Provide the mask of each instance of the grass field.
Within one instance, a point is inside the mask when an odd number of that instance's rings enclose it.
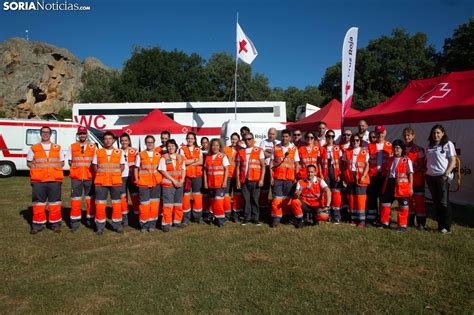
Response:
[[[34,236],[29,234],[30,227],[24,217],[29,211],[31,192],[27,176],[0,180],[0,312],[5,314],[22,313],[312,313],[474,313],[474,229],[458,225],[454,226],[452,235],[412,230],[405,234],[371,228],[361,230],[345,224],[340,225],[324,224],[299,230],[287,225],[273,230],[266,226],[242,226],[227,222],[224,229],[195,225],[165,233],[142,234],[137,230],[129,228],[123,236],[109,231],[99,238],[90,230],[83,227],[76,233],[69,233],[66,228],[60,235],[48,230]],[[64,207],[69,206],[69,180],[63,186]],[[436,223],[430,220],[428,225],[433,229]]]

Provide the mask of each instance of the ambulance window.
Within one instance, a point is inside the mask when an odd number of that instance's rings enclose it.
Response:
[[[30,146],[31,146],[40,142],[41,142],[40,130],[38,129],[27,129],[26,136],[26,144]],[[53,143],[57,143],[57,132],[56,130],[52,130],[51,141]]]

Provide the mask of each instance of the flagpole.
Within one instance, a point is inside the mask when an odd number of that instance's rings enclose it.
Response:
[[[238,41],[237,34],[238,16],[238,11],[237,13],[236,32],[236,43],[235,45],[236,49],[235,68],[234,80],[235,82],[234,101],[234,111],[235,109],[234,119],[237,120],[237,89],[238,71]]]

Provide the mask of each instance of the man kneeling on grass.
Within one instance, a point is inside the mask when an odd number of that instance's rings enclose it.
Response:
[[[299,228],[303,227],[303,213],[310,213],[315,224],[318,222],[318,214],[324,212],[328,212],[331,201],[331,193],[330,189],[323,179],[316,177],[316,167],[310,164],[307,168],[307,178],[297,181],[296,189],[291,204],[292,212],[296,219],[295,227]],[[325,193],[327,197],[323,198],[323,193]]]

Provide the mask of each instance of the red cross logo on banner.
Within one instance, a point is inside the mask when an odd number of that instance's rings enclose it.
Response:
[[[445,97],[452,90],[447,88],[448,84],[443,82],[444,83],[440,83],[433,88],[433,89],[428,92],[424,93],[422,96],[417,99],[416,103],[427,103],[433,99],[437,98],[440,99]]]
[[[247,52],[248,52],[247,47],[246,49],[247,42],[244,40],[243,40],[239,42],[239,55],[242,51]]]
[[[348,82],[346,82],[345,91],[346,95],[347,95],[349,90],[350,90],[351,87]]]

